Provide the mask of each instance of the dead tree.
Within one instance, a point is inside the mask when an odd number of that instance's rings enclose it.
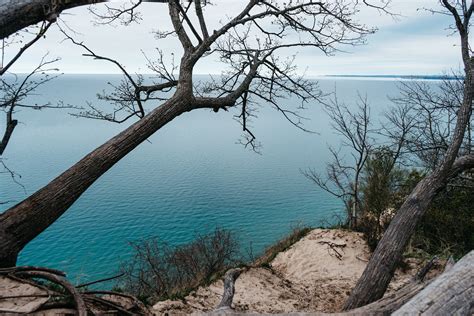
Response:
[[[353,17],[363,3],[342,0],[325,3],[301,0],[282,3],[275,1],[251,0],[245,3],[242,10],[226,23],[211,32],[206,23],[203,8],[204,0],[191,2],[174,0],[168,2],[169,12],[173,27],[172,33],[176,34],[184,52],[180,60],[177,80],[157,83],[146,87],[125,76],[128,83],[137,93],[132,101],[138,109],[138,121],[87,155],[48,184],[23,201],[12,207],[0,215],[0,266],[14,266],[18,255],[24,246],[60,217],[81,195],[94,182],[122,158],[162,127],[184,113],[198,109],[225,110],[240,106],[240,118],[243,131],[247,138],[246,145],[253,146],[256,139],[246,124],[254,102],[260,101],[271,105],[293,124],[301,128],[298,109],[285,108],[278,103],[279,98],[291,95],[298,97],[303,105],[318,98],[319,92],[314,83],[297,75],[291,58],[287,59],[276,56],[280,51],[292,47],[313,47],[327,54],[335,52],[338,44],[356,45],[363,42],[364,36],[374,31],[354,21]],[[197,62],[207,57],[218,55],[227,66],[223,76],[214,82],[200,87],[193,83],[193,69]],[[165,89],[162,84],[168,89],[173,86],[173,95],[153,110],[142,112],[138,102],[144,94],[158,94]],[[194,12],[196,19],[188,18]],[[90,50],[89,55],[94,55]]]
[[[396,265],[415,230],[417,224],[425,213],[430,203],[439,191],[443,188],[454,173],[474,167],[472,153],[459,158],[459,150],[462,144],[471,117],[474,88],[473,75],[474,61],[471,56],[471,52],[469,44],[469,35],[470,20],[474,7],[474,3],[467,4],[466,1],[454,1],[455,5],[447,0],[442,0],[442,5],[454,18],[456,29],[460,37],[461,54],[465,73],[463,91],[463,98],[457,112],[455,128],[452,132],[451,140],[443,156],[442,161],[432,172],[422,179],[409,195],[394,217],[379,243],[367,266],[345,305],[345,311],[365,305],[382,297],[395,271]]]
[[[340,102],[335,95],[333,100],[329,100],[325,105],[325,109],[331,121],[331,125],[336,132],[342,137],[342,144],[339,150],[329,146],[333,161],[326,166],[326,174],[324,177],[312,169],[303,172],[304,175],[311,180],[318,186],[331,194],[344,201],[345,206],[348,217],[349,226],[353,228],[357,228],[357,219],[360,212],[360,204],[361,178],[363,170],[374,142],[372,133],[375,133],[371,125],[370,108],[366,97],[359,96],[359,98],[356,110],[351,109],[345,104]],[[341,149],[345,151],[348,149],[349,153],[341,153]]]

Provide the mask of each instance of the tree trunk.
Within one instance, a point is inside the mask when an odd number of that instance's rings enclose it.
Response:
[[[0,215],[0,267],[7,267],[15,265],[18,254],[24,246],[42,232],[62,215],[81,195],[91,185],[117,162],[163,126],[181,114],[191,109],[187,106],[190,100],[181,96],[181,94],[177,94],[139,121],[135,123],[87,155],[74,165],[41,189],[23,201],[9,209]]]
[[[228,271],[227,271],[224,278],[224,291],[222,299],[216,309],[219,310],[232,309],[231,304],[232,306],[233,299],[235,292],[235,283],[237,278],[238,278],[242,271],[241,269],[232,269]]]
[[[80,6],[106,2],[108,2],[108,0],[32,0],[2,0],[0,6],[0,39],[5,38],[24,28],[35,24],[45,20],[55,20],[62,11]],[[149,2],[168,3],[168,0],[144,0],[141,2]]]
[[[102,2],[106,2],[106,0],[72,0],[68,1],[50,0],[5,0],[0,5],[0,39],[5,38],[14,33],[24,28],[48,19],[52,18],[52,15],[57,15],[64,10],[84,5]]]

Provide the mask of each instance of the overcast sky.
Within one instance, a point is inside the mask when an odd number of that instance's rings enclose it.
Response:
[[[400,13],[398,20],[373,10],[362,10],[359,19],[362,23],[379,28],[377,33],[367,38],[367,45],[356,47],[346,47],[347,52],[328,57],[312,50],[300,50],[297,55],[297,62],[301,69],[306,69],[306,73],[312,76],[336,74],[440,74],[461,68],[461,63],[457,36],[449,36],[450,32],[446,28],[452,24],[450,16],[434,15],[418,8],[439,7],[438,0],[394,0],[390,11]],[[75,36],[99,54],[112,57],[123,63],[130,72],[148,72],[142,51],[152,57],[157,46],[167,53],[175,53],[178,59],[181,51],[176,38],[158,41],[154,37],[152,30],[168,28],[170,24],[166,4],[145,4],[140,8],[144,18],[140,24],[128,26],[98,26],[91,22],[93,18],[85,7],[67,11],[60,16],[73,29],[81,33]],[[14,72],[29,72],[38,62],[39,57],[49,52],[52,57],[61,56],[58,66],[64,73],[118,73],[116,68],[106,63],[81,56],[82,51],[77,47],[61,40],[65,37],[54,27],[48,34],[46,38],[40,41],[22,57],[12,70]],[[227,16],[243,7],[247,1],[241,0],[220,0],[206,12],[210,27],[219,25],[220,20],[226,20]],[[219,65],[208,58],[205,62],[197,65],[195,73],[219,73]],[[10,49],[6,54],[14,52]]]

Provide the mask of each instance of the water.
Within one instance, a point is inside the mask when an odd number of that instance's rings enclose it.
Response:
[[[283,236],[296,224],[320,225],[334,220],[334,215],[343,215],[341,201],[314,186],[299,170],[311,167],[322,171],[329,158],[327,144],[335,145],[339,142],[319,104],[302,113],[308,117],[306,127],[320,134],[311,134],[298,130],[272,109],[260,108],[258,118],[253,121],[254,132],[263,144],[262,155],[256,154],[235,143],[241,134],[241,127],[232,119],[233,113],[202,110],[182,115],[166,126],[122,160],[97,181],[62,217],[26,247],[20,255],[18,264],[48,266],[66,271],[71,279],[78,282],[113,275],[120,262],[130,257],[131,251],[128,242],[155,235],[174,245],[191,241],[196,233],[209,232],[217,226],[231,229],[236,233],[243,248],[251,248],[257,253]],[[35,111],[17,112],[17,117],[22,123],[17,128],[5,153],[9,167],[23,176],[20,180],[26,191],[3,175],[0,184],[0,199],[16,201],[1,206],[4,210],[46,184],[87,153],[127,126],[105,122],[74,118],[68,115],[69,110]],[[106,87],[106,81],[117,81],[117,76],[66,75],[41,89],[31,102],[40,103],[46,100],[63,100],[69,104],[84,105],[88,99],[96,104],[95,93]],[[375,110],[381,112],[389,104],[386,96],[396,94],[396,82],[384,80],[321,79],[321,87],[327,91],[337,88],[339,98],[350,102],[356,99],[358,91],[367,95]]]

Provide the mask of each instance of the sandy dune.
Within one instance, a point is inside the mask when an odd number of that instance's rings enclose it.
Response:
[[[315,229],[287,250],[277,255],[268,268],[252,268],[241,274],[236,283],[236,291],[234,299],[234,306],[237,311],[252,311],[266,313],[301,311],[315,311],[334,312],[340,310],[345,299],[365,268],[369,255],[369,250],[361,234],[343,230]],[[223,290],[223,281],[218,281],[207,287],[202,287],[188,295],[183,301],[163,301],[154,305],[153,310],[157,315],[170,315],[189,314],[195,312],[212,310],[219,303]],[[412,269],[404,273],[398,271],[391,285],[391,289],[398,288],[406,282],[415,271],[416,262],[412,262]]]

